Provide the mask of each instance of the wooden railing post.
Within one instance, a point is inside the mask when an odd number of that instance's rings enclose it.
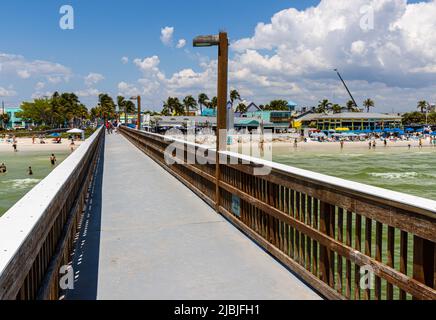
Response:
[[[436,248],[435,243],[421,238],[417,236],[414,236],[414,247],[413,270],[413,278],[429,287],[436,289],[436,272],[435,268],[436,260],[435,252]]]

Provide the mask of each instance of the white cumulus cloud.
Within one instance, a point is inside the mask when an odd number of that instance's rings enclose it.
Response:
[[[98,73],[89,73],[84,79],[85,83],[87,86],[91,86],[96,84],[100,82],[106,78],[102,75]]]
[[[185,47],[186,43],[186,40],[184,39],[180,39],[177,44],[176,47],[180,49],[181,48]]]
[[[12,97],[16,95],[17,93],[12,88],[8,88],[0,87],[0,97]]]
[[[174,31],[174,27],[169,27],[167,26],[161,29],[161,34],[160,38],[163,44],[167,46],[171,46],[172,44]]]

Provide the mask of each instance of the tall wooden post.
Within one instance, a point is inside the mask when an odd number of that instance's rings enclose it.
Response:
[[[220,190],[219,183],[221,174],[220,167],[220,158],[219,151],[226,151],[227,139],[226,117],[227,109],[228,77],[228,38],[226,32],[220,32],[219,37],[218,64],[218,96],[217,94],[218,102],[217,111],[216,146],[216,210],[219,211],[220,203]]]
[[[138,125],[138,130],[141,130],[141,96],[138,95],[137,97],[137,101],[138,115],[138,122],[137,127]]]

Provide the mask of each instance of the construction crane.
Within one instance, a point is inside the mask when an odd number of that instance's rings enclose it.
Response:
[[[334,70],[337,74],[344,86],[349,95],[350,96],[353,103],[356,108],[358,108],[358,106],[354,98],[351,93],[342,77],[339,72],[338,69],[334,69]]]

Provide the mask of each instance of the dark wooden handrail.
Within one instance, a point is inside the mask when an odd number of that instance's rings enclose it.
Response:
[[[436,201],[430,200],[320,174],[229,152],[219,152],[227,161],[221,164],[221,174],[218,181],[215,176],[215,164],[207,163],[206,159],[215,159],[215,149],[150,133],[122,127],[120,132],[139,148],[187,186],[236,226],[289,268],[325,297],[329,299],[381,300],[414,299],[436,300]],[[371,287],[361,287],[362,276],[361,271],[370,270],[370,276],[374,276]],[[264,166],[270,169],[268,175],[254,176],[254,169]],[[218,183],[220,190],[220,204],[215,203],[215,188]],[[197,155],[193,164],[185,161],[193,152]],[[167,164],[168,158],[180,161],[172,165]],[[170,145],[178,151],[167,151]]]

